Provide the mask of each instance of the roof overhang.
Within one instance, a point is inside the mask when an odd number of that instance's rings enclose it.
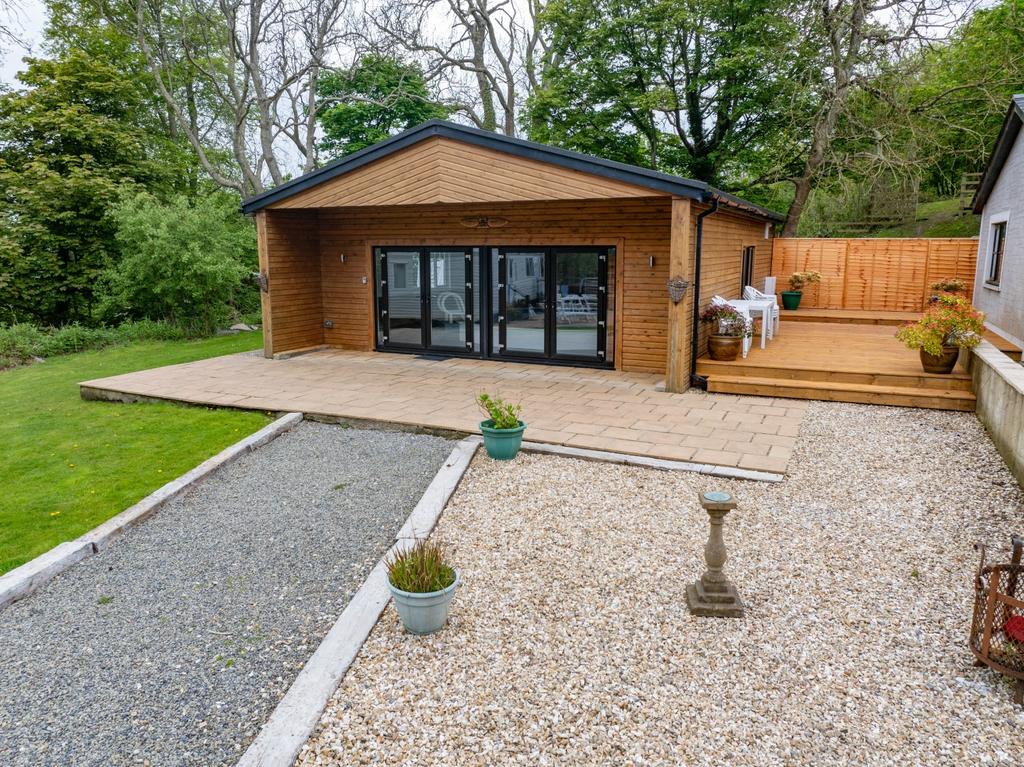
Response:
[[[975,214],[981,214],[986,203],[999,177],[1003,167],[1021,131],[1022,124],[1024,124],[1024,93],[1013,96],[993,151],[986,166],[972,202],[972,208]]]
[[[242,201],[242,213],[251,214],[327,181],[337,178],[432,137],[441,137],[520,157],[651,189],[653,193],[669,194],[702,202],[718,199],[726,205],[774,221],[782,221],[785,217],[778,213],[717,190],[705,183],[630,165],[439,120],[431,120],[364,149],[336,160],[318,169]]]

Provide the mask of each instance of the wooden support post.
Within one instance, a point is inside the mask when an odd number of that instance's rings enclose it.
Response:
[[[267,221],[267,211],[261,210],[255,214],[255,220],[257,232],[258,258],[258,266],[260,273],[268,277],[267,289],[260,292],[261,303],[262,329],[264,348],[264,357],[273,358],[273,341],[271,307],[269,280],[269,247]]]
[[[665,389],[670,392],[682,392],[689,388],[690,348],[692,317],[691,310],[694,299],[692,283],[684,299],[677,304],[669,300],[668,315],[668,338],[666,380]],[[669,279],[682,278],[692,281],[691,260],[691,199],[673,197],[671,208],[671,228],[669,270]]]

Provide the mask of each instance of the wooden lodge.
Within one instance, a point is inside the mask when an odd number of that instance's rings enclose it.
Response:
[[[715,294],[738,296],[744,281],[760,285],[771,269],[773,227],[782,217],[699,182],[434,120],[243,202],[243,211],[255,216],[258,231],[266,356],[272,357],[323,346],[354,350],[476,357],[499,360],[602,367],[664,374],[670,391],[686,390],[695,371],[694,349],[704,351],[706,341],[694,338],[695,312]],[[682,302],[671,303],[666,285],[670,278],[684,278],[691,283]],[[699,303],[693,301],[699,274]]]

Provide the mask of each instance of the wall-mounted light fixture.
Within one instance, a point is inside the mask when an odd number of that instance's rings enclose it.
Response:
[[[346,255],[342,252],[339,257],[340,261],[343,265],[346,261]]]
[[[773,225],[766,221],[764,231],[764,239],[771,239]]]
[[[650,269],[655,267],[655,258],[652,254],[648,259],[649,261],[649,265]]]
[[[264,293],[268,292],[268,276],[263,272],[255,272],[251,274],[252,281],[259,287],[260,291]]]
[[[502,217],[474,216],[462,218],[460,222],[462,226],[469,228],[498,228],[506,226],[510,221],[506,218]]]

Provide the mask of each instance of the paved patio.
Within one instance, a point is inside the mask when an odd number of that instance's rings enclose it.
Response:
[[[482,391],[522,402],[530,441],[780,473],[785,472],[808,404],[804,401],[705,393],[694,390],[679,395],[656,391],[660,376],[613,371],[452,358],[432,359],[408,355],[322,350],[283,360],[268,360],[256,353],[232,355],[83,382],[83,396],[133,395],[193,403],[265,410],[289,410],[335,417],[380,421],[476,433],[481,416],[473,399]]]

